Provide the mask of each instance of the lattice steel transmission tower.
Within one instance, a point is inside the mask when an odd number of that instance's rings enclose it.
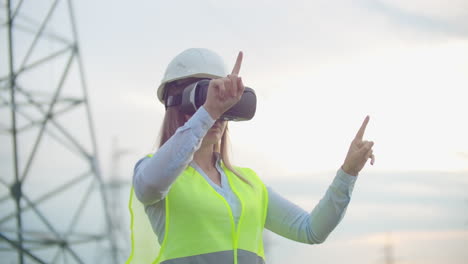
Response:
[[[395,264],[394,249],[393,243],[391,239],[391,234],[389,233],[387,233],[386,240],[383,250],[384,256],[384,263],[387,264]]]
[[[99,166],[96,141],[75,24],[72,0],[7,0],[1,2],[0,36],[0,262],[8,263],[120,263],[109,216],[109,210]]]

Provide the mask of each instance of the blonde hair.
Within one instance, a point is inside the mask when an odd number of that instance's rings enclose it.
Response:
[[[158,148],[164,145],[164,143],[172,137],[175,133],[178,128],[184,125],[186,121],[186,117],[184,113],[180,110],[180,105],[175,106],[167,107],[165,114],[160,134],[159,144]],[[243,181],[251,186],[251,183],[238,171],[234,168],[230,161],[229,156],[229,145],[228,128],[228,124],[226,124],[226,127],[220,141],[214,147],[214,151],[219,152],[222,161],[227,169],[228,169]],[[188,78],[173,82],[166,85],[165,89],[169,89],[167,90],[168,95],[175,95],[181,92],[186,86],[182,84],[188,84],[197,81],[197,78]]]

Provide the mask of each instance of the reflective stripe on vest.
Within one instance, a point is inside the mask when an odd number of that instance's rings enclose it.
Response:
[[[210,184],[193,167],[188,167],[175,181],[165,199],[166,209],[165,235],[157,258],[147,259],[155,256],[153,249],[151,254],[140,251],[146,258],[146,262],[139,258],[137,251],[140,238],[135,232],[136,228],[132,225],[132,253],[126,263],[185,264],[185,263],[202,264],[233,264],[264,264],[264,256],[262,235],[267,212],[268,198],[266,189],[262,182],[252,170],[245,168],[236,168],[252,185],[246,183],[222,165],[231,188],[238,198],[243,209],[236,228],[230,206],[222,196],[214,190]],[[144,218],[149,222],[144,210],[137,214],[130,208],[133,218]],[[137,221],[133,219],[131,224],[136,225]],[[153,232],[153,240],[157,243],[156,237]],[[145,233],[140,231],[140,235]]]
[[[232,250],[227,251],[217,252],[198,255],[172,259],[161,262],[161,264],[188,264],[186,263],[195,264],[209,264],[214,263],[219,264],[230,263],[228,264],[234,263],[233,254]],[[265,264],[263,258],[249,251],[238,249],[237,259],[238,263],[259,264]]]

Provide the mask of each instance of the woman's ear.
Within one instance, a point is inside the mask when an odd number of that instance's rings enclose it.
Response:
[[[185,114],[184,113],[185,119],[186,123],[190,118],[192,116]]]

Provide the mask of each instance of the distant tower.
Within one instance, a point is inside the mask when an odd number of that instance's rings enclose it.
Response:
[[[394,255],[394,251],[390,233],[387,233],[386,240],[386,242],[384,246],[384,256],[385,264],[395,264]]]
[[[462,158],[468,160],[468,152],[458,152],[457,155]],[[468,226],[468,220],[465,220],[465,225]],[[468,205],[468,198],[466,201]]]
[[[117,138],[114,137],[112,141],[112,148],[110,170],[110,181],[106,183],[107,195],[109,201],[110,211],[111,226],[115,234],[115,240],[116,246],[113,253],[123,260],[129,257],[131,246],[129,242],[130,237],[129,230],[129,224],[122,220],[129,218],[128,217],[128,211],[123,211],[122,209],[127,207],[121,206],[128,203],[129,193],[131,183],[127,181],[122,180],[120,169],[121,157],[122,157],[130,153],[129,149],[120,148]],[[122,189],[126,191],[122,193]]]
[[[99,166],[96,141],[75,24],[72,0],[54,0],[30,1],[26,0],[8,0],[1,3],[0,28],[0,215],[0,259],[2,263],[95,263],[96,256],[102,256],[102,263],[122,263],[117,259],[114,232],[110,225],[109,210]]]

